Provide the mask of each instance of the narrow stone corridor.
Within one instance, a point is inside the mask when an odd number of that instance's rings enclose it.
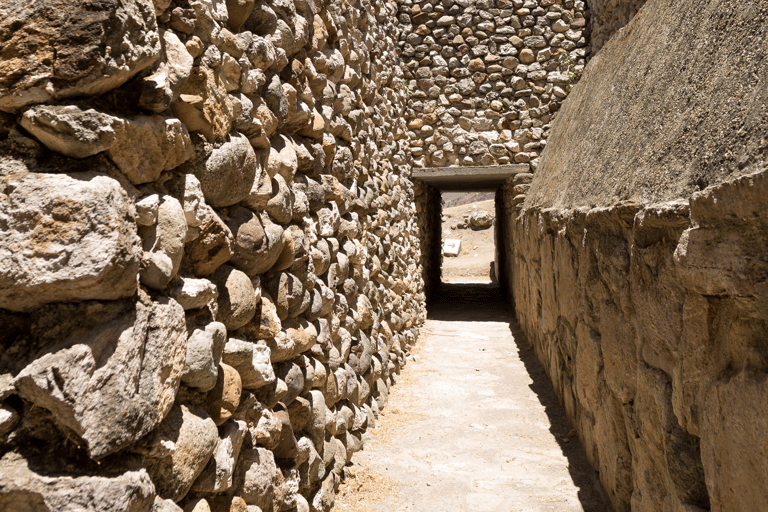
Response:
[[[334,510],[348,512],[396,512],[415,511],[448,512],[609,511],[593,470],[589,467],[580,444],[568,425],[546,376],[523,337],[498,288],[488,284],[444,284],[429,309],[429,319],[381,417],[380,426],[372,431],[363,451],[356,456]]]

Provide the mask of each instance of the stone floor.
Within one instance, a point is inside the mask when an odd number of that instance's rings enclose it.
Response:
[[[383,413],[379,428],[373,430],[363,452],[356,454],[347,480],[333,510],[348,512],[487,512],[570,511],[609,512],[594,472],[589,467],[578,439],[571,430],[544,373],[524,339],[498,289],[489,284],[443,284],[441,295],[429,306],[429,319],[413,352],[414,357],[404,369]]]

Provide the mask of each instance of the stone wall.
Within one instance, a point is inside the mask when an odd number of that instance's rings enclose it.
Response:
[[[553,116],[574,83],[590,51],[588,46],[589,26],[585,2],[578,0],[427,0],[420,2],[400,0],[398,20],[402,29],[398,43],[404,66],[403,88],[408,96],[407,116],[411,149],[415,166],[487,165],[531,162],[535,168],[541,150],[545,146]],[[562,50],[568,57],[558,56]]]
[[[418,233],[405,121],[406,94],[399,85],[397,5],[392,1],[174,0],[130,0],[29,2],[13,0],[0,7],[0,439],[0,510],[176,511],[328,511],[345,464],[362,445],[362,434],[373,424],[425,316]]]
[[[510,281],[516,314],[554,386],[616,511],[747,511],[763,509],[768,501],[768,443],[763,433],[768,425],[768,255],[766,103],[768,96],[768,41],[763,21],[768,13],[768,2],[650,0],[637,17],[615,35],[588,64],[580,81],[562,107],[530,186],[506,184],[505,201],[518,209],[516,217],[505,219],[512,234],[507,240]],[[713,61],[705,48],[719,48],[720,59]]]

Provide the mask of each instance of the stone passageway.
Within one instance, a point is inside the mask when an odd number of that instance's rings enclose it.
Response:
[[[579,441],[570,428],[546,376],[523,337],[498,288],[488,284],[443,284],[429,311],[429,317],[412,357],[393,390],[378,429],[373,430],[364,450],[356,455],[348,478],[334,508],[338,511],[403,512],[450,512],[608,511],[594,471],[589,467]]]

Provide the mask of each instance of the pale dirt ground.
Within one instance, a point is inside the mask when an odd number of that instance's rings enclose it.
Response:
[[[457,223],[461,222],[465,213],[470,213],[475,210],[480,211],[485,210],[494,214],[494,200],[488,200],[470,204],[446,208],[443,209],[442,237],[443,241],[447,238],[462,240],[460,253],[458,257],[444,256],[442,277],[444,282],[459,282],[466,278],[490,280],[490,272],[491,264],[494,260],[494,226],[482,230],[462,229],[452,229]]]
[[[483,284],[442,284],[440,295],[428,306],[429,318],[391,393],[387,407],[382,411],[378,427],[368,433],[364,450],[354,455],[348,478],[342,483],[333,511],[342,512],[611,512],[575,433],[570,428],[548,380],[495,285],[490,284],[487,271],[492,260],[493,228],[484,231],[456,230],[468,243],[459,258],[444,260],[443,281],[472,281]],[[469,207],[446,209],[446,224],[455,223]]]

